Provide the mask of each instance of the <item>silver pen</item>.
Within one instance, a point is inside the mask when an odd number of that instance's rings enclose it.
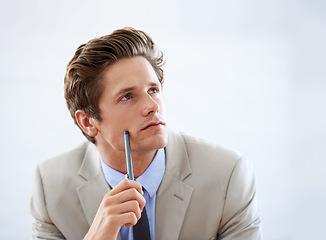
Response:
[[[127,171],[126,178],[130,180],[134,180],[134,176],[133,172],[132,163],[131,153],[130,146],[130,140],[129,133],[128,131],[124,131],[124,135],[125,149],[126,155]]]

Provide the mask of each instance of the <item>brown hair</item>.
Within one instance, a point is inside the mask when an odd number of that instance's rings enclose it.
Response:
[[[115,31],[108,35],[93,39],[86,43],[79,46],[74,56],[67,65],[66,73],[64,81],[65,97],[68,109],[76,125],[78,126],[75,116],[76,110],[83,110],[86,115],[93,117],[101,121],[100,111],[98,106],[98,102],[103,89],[101,82],[101,76],[105,69],[116,62],[120,59],[138,56],[142,56],[146,58],[152,66],[159,80],[163,85],[163,72],[162,68],[163,62],[163,55],[156,46],[149,35],[142,31],[131,28],[123,28]],[[82,131],[88,140],[95,144],[95,138],[89,136]]]

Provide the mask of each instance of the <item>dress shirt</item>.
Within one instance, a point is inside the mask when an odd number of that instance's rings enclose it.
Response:
[[[164,149],[159,149],[151,163],[142,175],[135,179],[136,181],[140,182],[144,189],[144,197],[146,201],[146,205],[145,205],[148,218],[151,238],[153,240],[155,239],[155,217],[156,197],[156,193],[161,182],[165,171],[165,153]],[[104,162],[101,157],[101,164],[102,168],[105,178],[109,185],[113,188],[120,182],[125,179],[125,175],[113,169]],[[128,228],[123,225],[120,230],[122,240],[133,240],[133,234],[132,227]]]

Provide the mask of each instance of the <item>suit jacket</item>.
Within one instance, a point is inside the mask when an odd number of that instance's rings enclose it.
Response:
[[[239,239],[243,240],[262,239],[260,214],[256,198],[255,178],[252,165],[248,160],[237,153],[219,145],[214,145],[192,137],[170,132],[166,150],[166,170],[162,181],[157,193],[156,210],[156,240],[192,239],[196,240],[207,239]],[[31,201],[31,213],[33,217],[32,234],[32,239],[83,239],[90,227],[103,197],[110,189],[105,179],[100,165],[99,154],[95,145],[87,142],[67,152],[43,162],[37,166],[33,191]]]

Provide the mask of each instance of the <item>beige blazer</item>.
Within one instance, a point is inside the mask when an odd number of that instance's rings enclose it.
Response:
[[[260,214],[256,199],[255,178],[251,163],[245,158],[230,150],[218,145],[213,145],[191,137],[169,131],[169,138],[166,150],[166,170],[161,184],[157,192],[155,236],[156,240],[168,240],[181,239],[185,240],[218,239],[238,239],[245,240],[262,239]],[[35,180],[31,201],[31,213],[33,217],[32,234],[32,239],[69,239],[80,240],[85,236],[94,218],[103,196],[110,190],[101,169],[97,147],[91,143],[87,142],[65,153],[50,159],[38,165],[36,169]]]

